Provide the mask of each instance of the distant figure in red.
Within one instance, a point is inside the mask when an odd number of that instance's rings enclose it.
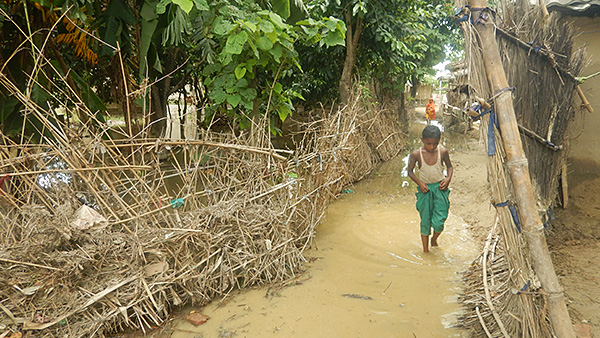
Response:
[[[426,106],[426,114],[427,124],[430,124],[430,121],[436,119],[435,109],[435,105],[433,100],[434,99],[430,98]]]

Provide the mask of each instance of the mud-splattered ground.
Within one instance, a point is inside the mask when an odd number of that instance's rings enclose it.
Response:
[[[600,200],[600,168],[588,163],[574,162],[570,164],[569,183],[569,204],[567,209],[556,209],[556,218],[551,229],[548,234],[548,240],[555,268],[567,297],[567,303],[572,321],[576,323],[589,324],[595,337],[600,337],[600,272],[598,268],[600,260]]]

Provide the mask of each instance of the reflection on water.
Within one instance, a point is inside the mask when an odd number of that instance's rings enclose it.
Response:
[[[368,178],[351,188],[355,193],[346,194],[329,206],[323,221],[318,227],[314,248],[305,253],[311,259],[299,281],[279,290],[256,289],[242,292],[214,302],[199,310],[211,318],[207,323],[195,327],[183,319],[176,319],[171,338],[211,337],[460,337],[469,336],[455,327],[460,308],[457,298],[462,286],[458,272],[464,270],[476,255],[476,249],[461,218],[451,214],[446,225],[446,229],[439,239],[440,247],[432,248],[429,254],[422,253],[419,230],[419,217],[414,205],[414,186],[404,186],[405,178],[398,174],[405,161],[400,157],[380,167]]]
[[[417,262],[412,261],[406,258],[400,256],[394,253],[390,252],[387,253],[391,255],[394,257],[405,261],[411,263],[419,265],[423,265],[423,263]],[[411,255],[417,258],[422,260],[422,258],[415,256],[412,252]]]
[[[50,173],[41,174],[37,176],[37,184],[41,187],[45,189],[57,188],[60,184],[70,184],[73,180],[72,174],[65,172],[54,172]],[[43,163],[46,163],[46,166],[42,169],[47,170],[65,170],[69,169],[68,164],[61,160],[55,157],[47,156],[42,158]]]

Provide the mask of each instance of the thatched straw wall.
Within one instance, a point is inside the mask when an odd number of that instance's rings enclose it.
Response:
[[[0,196],[0,293],[0,324],[16,331],[27,331],[37,337],[69,337],[100,336],[126,328],[146,330],[161,324],[168,316],[172,308],[187,303],[203,304],[236,288],[296,279],[304,261],[303,252],[310,245],[325,207],[346,185],[363,177],[382,159],[389,159],[400,151],[404,142],[397,123],[385,112],[372,111],[355,100],[352,105],[329,113],[321,120],[305,124],[304,137],[296,152],[249,146],[246,140],[236,136],[200,131],[200,140],[139,139],[129,137],[119,140],[107,137],[116,130],[98,121],[97,127],[72,126],[47,117],[54,115],[33,104],[4,77],[0,83],[27,106],[27,114],[41,120],[47,136],[41,144],[16,144],[0,133],[0,177],[5,177]]]
[[[503,16],[505,21],[504,30],[507,34],[500,33],[500,46],[506,73],[509,84],[515,87],[513,94],[517,119],[520,125],[549,142],[544,142],[522,128],[522,135],[524,150],[529,161],[530,172],[541,206],[547,208],[554,204],[558,189],[558,182],[562,161],[568,149],[566,132],[568,124],[574,117],[573,97],[576,92],[577,81],[573,78],[581,73],[584,61],[583,50],[573,50],[574,37],[576,33],[572,25],[568,24],[557,14],[553,14],[546,20],[542,18],[539,7],[533,7],[518,1],[514,6],[509,7]]]
[[[573,30],[553,15],[545,21],[542,17],[540,9],[523,3],[505,9],[497,14],[495,22],[501,22],[497,35],[504,67],[510,86],[514,86],[513,95],[518,122],[521,126],[523,143],[529,163],[530,173],[539,198],[540,211],[543,215],[547,208],[554,203],[561,160],[566,149],[551,149],[551,145],[564,145],[566,128],[573,114],[572,105],[575,86],[573,76],[580,72],[583,54],[572,50]],[[545,294],[530,265],[528,250],[520,229],[511,214],[514,196],[505,161],[505,155],[499,131],[495,128],[494,137],[497,153],[488,157],[488,174],[492,194],[491,199],[493,204],[509,201],[507,206],[497,205],[497,222],[492,228],[482,253],[466,274],[465,279],[468,285],[463,298],[468,313],[464,316],[465,325],[476,329],[478,336],[499,337],[551,337],[552,333],[546,317]],[[471,24],[462,23],[466,39],[466,52],[469,71],[469,84],[474,90],[473,95],[488,100],[493,104],[493,96],[484,69],[475,31]],[[488,137],[489,114],[481,119],[482,137],[488,145],[491,141]],[[523,41],[532,42],[533,47],[542,46],[539,52]]]

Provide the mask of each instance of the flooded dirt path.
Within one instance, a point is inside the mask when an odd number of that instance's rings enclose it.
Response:
[[[461,218],[452,214],[447,223],[447,229],[440,238],[440,246],[427,254],[422,253],[418,225],[419,216],[414,207],[414,191],[399,174],[403,162],[399,158],[386,164],[369,178],[349,188],[348,192],[328,207],[325,218],[318,228],[314,247],[305,254],[317,260],[308,265],[302,283],[273,292],[267,289],[245,291],[222,302],[214,302],[200,311],[211,318],[208,322],[196,327],[181,318],[173,328],[172,337],[420,337],[462,337],[461,331],[452,328],[456,323],[456,313],[461,309],[456,299],[461,287],[459,271],[463,271],[476,255],[475,246]]]
[[[322,222],[318,227],[314,245],[305,255],[309,260],[304,273],[294,282],[279,288],[262,288],[239,291],[200,308],[187,308],[153,337],[189,338],[196,337],[465,337],[470,336],[456,327],[458,314],[461,308],[457,298],[462,287],[461,274],[477,255],[480,241],[473,239],[469,227],[478,226],[482,211],[481,201],[489,201],[485,194],[485,155],[476,140],[462,137],[455,141],[451,136],[449,147],[455,170],[452,186],[450,215],[438,246],[427,255],[422,252],[419,230],[419,217],[415,208],[414,185],[401,173],[406,164],[405,154],[381,166],[365,179],[348,188],[342,196],[330,205]],[[205,323],[196,327],[185,319],[193,310],[211,318]],[[419,130],[424,126],[418,125],[412,129]],[[451,143],[461,144],[456,149]],[[468,225],[462,217],[470,219]]]

